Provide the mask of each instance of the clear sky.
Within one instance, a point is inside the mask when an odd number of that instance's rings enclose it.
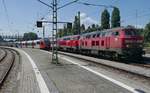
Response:
[[[50,8],[40,3],[36,0],[4,0],[5,2],[6,8],[5,10],[3,0],[0,0],[0,34],[9,34],[13,35],[18,33],[23,34],[24,32],[28,32],[32,31],[38,33],[41,37],[42,30],[40,29],[38,29],[34,26],[37,20],[44,16],[45,16],[46,19],[44,20],[51,20],[51,17],[52,13]],[[113,5],[119,7],[121,14],[121,24],[122,26],[131,25],[136,25],[136,10],[137,12],[137,26],[140,27],[145,27],[145,26],[149,21],[150,23],[150,8],[149,3],[150,5],[150,0],[81,0],[79,1],[86,2],[96,4]],[[61,21],[68,21],[72,22],[74,20],[74,16],[78,14],[77,13],[79,10],[81,13],[81,20],[86,26],[89,25],[94,24],[92,23],[100,24],[100,15],[101,13],[104,9],[104,7],[98,7],[88,6],[82,5],[75,3],[59,10],[58,13],[58,20]],[[51,25],[49,24],[45,24],[46,26],[46,32],[47,36],[51,34]],[[60,6],[66,3],[72,1],[70,0],[58,0],[58,5]],[[52,0],[41,0],[49,4],[51,4]],[[113,9],[108,9],[111,15],[112,10]],[[60,25],[59,28],[63,26],[61,25]]]

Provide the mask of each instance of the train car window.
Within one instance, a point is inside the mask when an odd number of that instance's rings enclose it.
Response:
[[[99,46],[99,41],[96,41],[96,46]]]
[[[127,29],[129,30],[125,30],[125,35],[130,36],[134,36],[139,34],[134,30],[132,29]]]
[[[115,36],[118,36],[119,34],[118,30],[116,33],[115,31]]]
[[[79,40],[79,36],[75,37],[71,40]]]
[[[92,41],[92,46],[95,46],[95,41]]]
[[[96,34],[94,34],[93,37],[94,39],[96,36]]]
[[[102,37],[104,37],[106,33],[107,32],[102,32]]]
[[[42,43],[41,41],[41,45],[44,45],[43,41]]]
[[[113,36],[119,36],[119,32],[117,31],[115,32],[113,32]]]
[[[33,41],[32,45],[35,46],[35,43]]]
[[[105,37],[109,36],[109,32],[106,32],[105,35]]]
[[[100,37],[101,33],[99,33],[98,32],[97,37]]]
[[[86,37],[87,38],[88,38],[87,34]]]
[[[38,44],[40,44],[39,40],[37,43]]]
[[[132,32],[128,30],[126,30],[125,33],[127,35],[132,35]]]
[[[112,31],[109,31],[108,36],[111,36],[112,35]]]
[[[83,39],[86,39],[86,36],[83,36]]]
[[[104,46],[104,41],[105,40],[101,41],[101,46]]]
[[[85,42],[86,47],[87,46],[87,42]]]
[[[88,40],[91,36],[92,35],[88,35]]]
[[[84,42],[82,40],[82,46],[84,46]]]
[[[112,30],[111,32],[110,30],[109,36],[112,36],[113,34]]]

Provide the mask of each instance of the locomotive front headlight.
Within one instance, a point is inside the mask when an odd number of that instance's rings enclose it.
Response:
[[[125,46],[128,48],[131,46],[128,44]]]

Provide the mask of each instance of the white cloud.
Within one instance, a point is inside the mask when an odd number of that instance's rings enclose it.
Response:
[[[89,26],[91,26],[93,24],[98,24],[98,22],[90,17],[85,13],[81,13],[80,16],[81,20],[81,24],[84,24],[86,28]]]

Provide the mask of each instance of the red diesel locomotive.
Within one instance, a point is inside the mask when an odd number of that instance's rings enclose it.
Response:
[[[71,36],[66,36],[59,39],[58,40],[58,47],[60,50],[71,51],[69,52],[73,52],[77,51],[75,52],[79,51],[79,43],[80,35],[75,35]]]
[[[58,42],[59,48],[66,51],[80,51],[80,53],[91,54],[97,55],[100,56],[106,56],[114,58],[137,58],[142,58],[143,53],[144,55],[143,48],[143,37],[137,34],[137,33],[136,29],[132,28],[128,27],[130,28],[121,27],[120,28],[108,29],[109,30],[99,31],[93,32],[80,35],[68,36],[60,38]]]

